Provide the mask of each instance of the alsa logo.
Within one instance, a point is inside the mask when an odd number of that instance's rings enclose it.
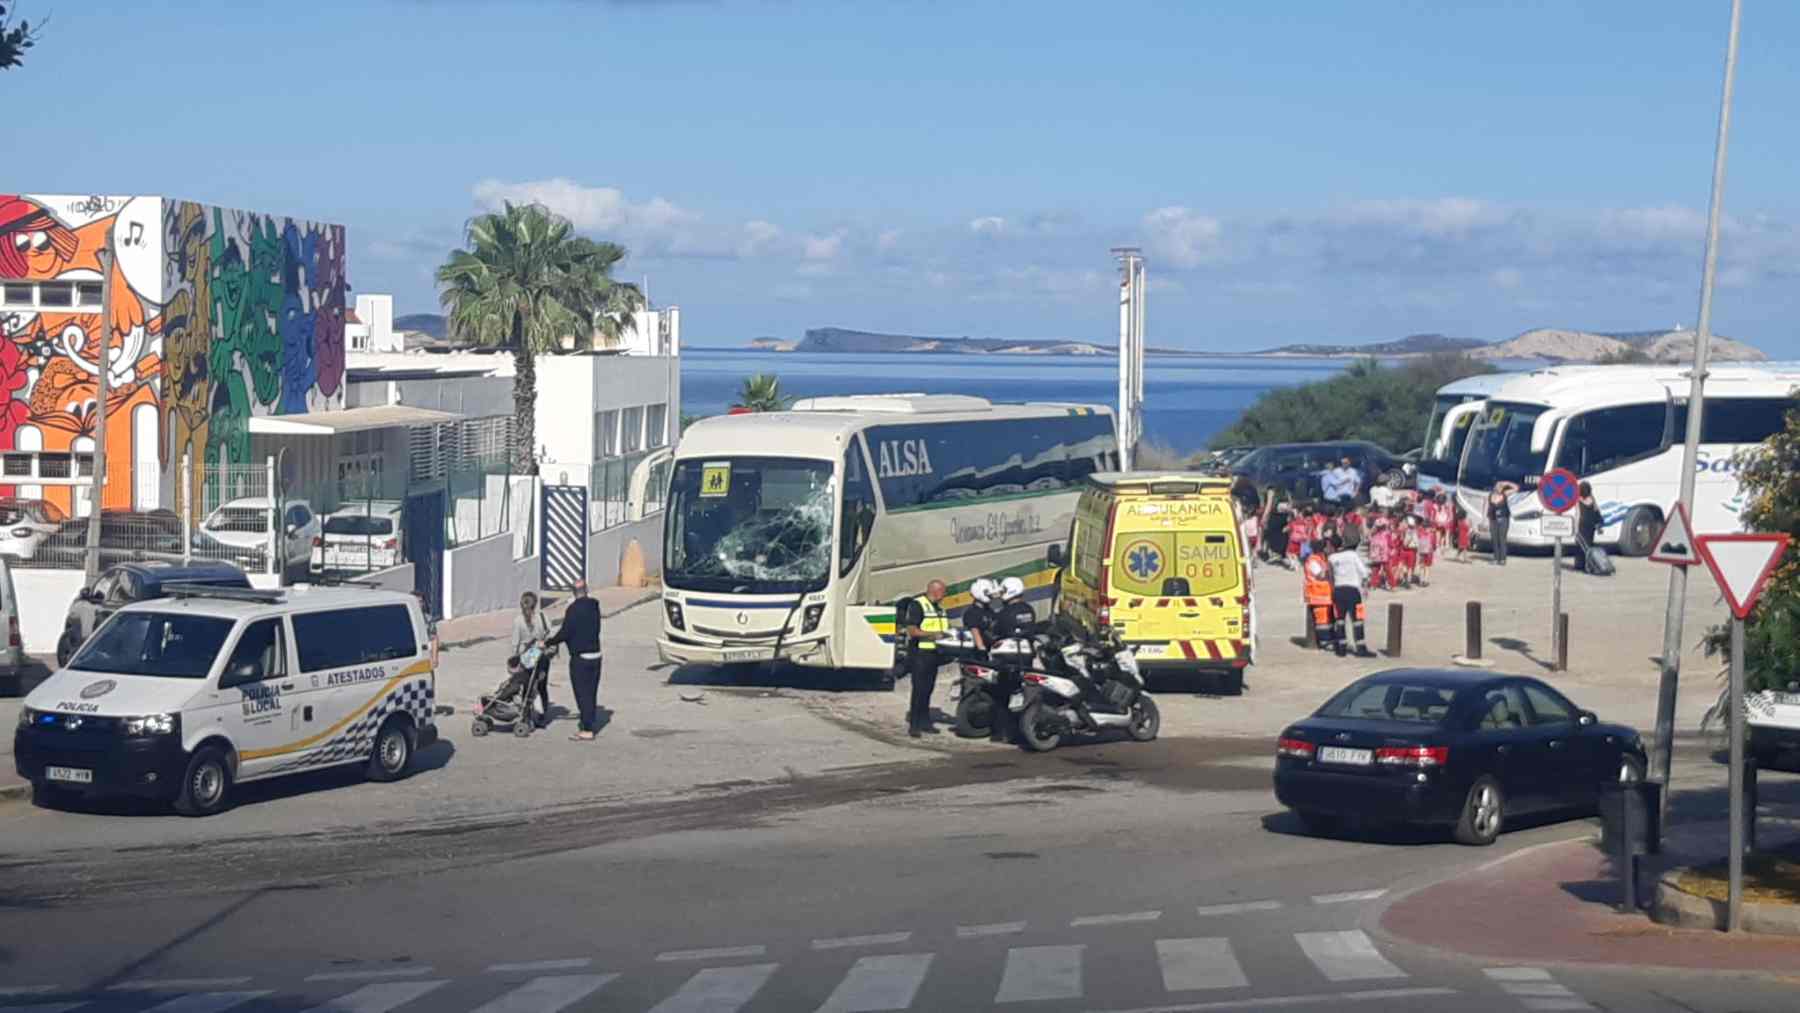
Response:
[[[878,446],[878,478],[902,477],[934,473],[928,454],[927,443],[923,438],[893,441],[881,441]]]

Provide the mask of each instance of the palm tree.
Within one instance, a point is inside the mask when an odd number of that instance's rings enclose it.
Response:
[[[507,202],[501,211],[476,216],[466,224],[466,249],[455,249],[435,274],[452,338],[511,349],[514,359],[515,458],[523,473],[536,474],[535,405],[535,358],[539,353],[560,351],[565,339],[588,340],[596,329],[604,329],[602,317],[611,306],[629,305],[637,289],[612,280],[610,271],[627,253],[621,245],[578,237],[569,221],[539,204],[517,205]],[[630,289],[630,294],[615,293],[618,288]]]
[[[614,282],[607,288],[607,296],[596,317],[596,331],[607,346],[617,345],[627,333],[635,331],[636,323],[635,312],[646,307],[642,293],[636,285],[624,282]]]
[[[783,411],[790,407],[795,398],[781,394],[778,378],[772,374],[756,374],[744,379],[732,408],[757,412]]]

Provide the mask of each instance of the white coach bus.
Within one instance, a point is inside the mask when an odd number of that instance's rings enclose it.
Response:
[[[1512,495],[1509,545],[1546,546],[1535,488],[1544,471],[1564,467],[1592,484],[1604,521],[1596,540],[1626,555],[1646,555],[1678,497],[1687,419],[1689,382],[1685,366],[1561,366],[1513,375],[1487,398],[1470,434],[1459,473],[1457,495],[1480,537],[1488,537],[1485,500],[1497,482],[1511,482],[1520,488]],[[1800,364],[1721,364],[1708,372],[1692,522],[1700,533],[1739,531],[1743,496],[1733,455],[1779,431],[1800,387]]]
[[[1440,388],[1436,394],[1432,413],[1425,429],[1422,455],[1417,467],[1417,489],[1428,493],[1455,487],[1458,468],[1473,424],[1488,396],[1505,384],[1513,374],[1489,373],[1456,380]]]
[[[996,404],[974,397],[909,395],[816,398],[799,402],[789,411],[708,418],[687,429],[676,451],[664,521],[664,630],[657,646],[665,662],[763,663],[778,658],[809,666],[889,670],[893,661],[894,602],[939,578],[950,587],[944,606],[953,611],[969,603],[968,586],[978,576],[1020,576],[1041,613],[1053,590],[1045,549],[1066,542],[1083,479],[1118,466],[1113,416],[1104,408],[1067,404]]]

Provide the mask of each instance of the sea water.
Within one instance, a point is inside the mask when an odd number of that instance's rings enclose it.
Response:
[[[688,347],[682,351],[682,410],[689,415],[721,414],[730,406],[745,378],[758,372],[778,376],[782,393],[797,397],[915,392],[980,396],[996,401],[1067,401],[1116,407],[1118,383],[1117,359],[1099,356],[789,353]],[[1150,356],[1146,360],[1144,421],[1147,438],[1185,453],[1200,450],[1267,390],[1326,379],[1346,367],[1348,359]]]

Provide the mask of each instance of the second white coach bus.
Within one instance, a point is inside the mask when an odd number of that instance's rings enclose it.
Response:
[[[1678,366],[1571,366],[1510,375],[1506,383],[1489,394],[1472,428],[1459,472],[1457,496],[1479,537],[1488,537],[1485,501],[1497,482],[1512,482],[1510,545],[1545,546],[1551,543],[1541,532],[1542,509],[1535,495],[1536,482],[1551,468],[1565,468],[1591,483],[1604,520],[1596,540],[1630,556],[1646,555],[1678,497],[1688,413],[1686,368]],[[1739,531],[1744,495],[1738,481],[1735,454],[1780,430],[1800,388],[1800,367],[1795,364],[1730,364],[1713,367],[1707,379],[1692,519],[1697,533]]]
[[[1089,474],[1117,469],[1117,442],[1111,413],[1100,407],[1060,404],[1003,405],[963,396],[893,395],[819,398],[800,402],[791,411],[716,417],[693,424],[676,449],[664,519],[664,630],[657,646],[664,661],[722,664],[767,662],[778,658],[807,666],[888,670],[893,660],[894,602],[941,578],[950,588],[944,607],[954,611],[969,603],[968,586],[978,576],[1020,576],[1034,602],[1047,602],[1053,590],[1046,548],[1067,541],[1080,488]]]
[[[1425,430],[1422,456],[1417,466],[1416,483],[1421,493],[1453,489],[1465,445],[1474,422],[1487,398],[1506,383],[1513,374],[1489,373],[1469,377],[1446,384],[1437,391],[1432,412]]]

